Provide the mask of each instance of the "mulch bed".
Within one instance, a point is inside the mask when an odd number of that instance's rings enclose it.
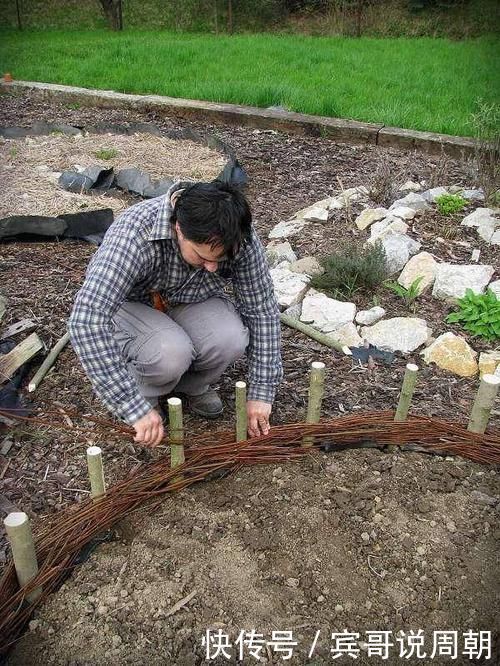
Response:
[[[468,165],[446,158],[446,175],[442,175],[444,159],[370,146],[350,146],[319,138],[299,137],[275,132],[225,126],[208,126],[124,111],[69,108],[63,105],[34,101],[28,96],[2,98],[0,124],[30,126],[36,119],[84,126],[103,121],[124,123],[146,121],[171,130],[189,125],[198,131],[215,134],[232,146],[249,176],[248,194],[258,229],[263,239],[272,227],[301,208],[344,188],[365,184],[384,160],[402,180],[426,181],[431,185],[471,185]],[[14,445],[7,456],[0,456],[0,493],[35,520],[87,496],[86,445],[103,445],[107,480],[110,485],[135,467],[159,455],[100,429],[85,430],[74,418],[75,433],[25,426],[14,428]],[[273,423],[303,421],[307,397],[307,374],[311,360],[324,360],[328,375],[323,411],[325,417],[358,411],[394,408],[407,361],[420,362],[419,353],[397,358],[390,367],[366,368],[293,331],[283,330],[284,380],[273,410]],[[94,247],[79,241],[7,244],[1,245],[0,282],[9,302],[5,325],[27,316],[38,322],[38,333],[49,347],[63,334],[73,300]],[[460,511],[463,517],[468,494],[475,488],[498,496],[498,479],[487,469],[460,460],[446,465],[461,472],[448,475],[433,457],[407,453],[411,460],[400,455],[396,462],[398,482],[394,490],[390,475],[384,487],[391,494],[392,512],[401,499],[407,510],[428,492],[439,495],[434,505],[452,521],[455,498],[444,502],[442,479],[468,478],[468,485],[450,483],[446,492],[462,491]],[[465,379],[423,365],[413,403],[413,412],[467,422],[478,379]],[[60,355],[55,371],[46,378],[32,398],[34,404],[52,409],[63,408],[109,417],[96,398],[70,347]],[[495,252],[475,236],[474,230],[465,230],[431,212],[415,223],[416,236],[424,239],[422,248],[448,261],[469,263],[472,246],[481,248],[481,263],[495,263]],[[481,527],[481,535],[468,527],[465,517],[457,531],[462,540],[443,555],[439,573],[447,580],[458,579],[474,558],[481,557],[494,568],[494,550],[499,532]],[[240,530],[264,529],[263,523],[255,520],[265,504],[269,524],[280,532],[279,502],[271,492],[269,504],[256,502],[247,507],[245,493],[272,483],[271,471],[245,470],[236,496],[229,499],[234,509],[249,515],[229,529],[231,539],[239,538]],[[342,211],[332,223],[314,225],[292,241],[301,256],[332,252],[343,243],[357,240],[353,224]],[[314,476],[330,462],[303,463],[285,473],[290,482],[289,499],[303,488],[318,493],[312,508],[323,512],[326,500],[339,492],[325,476]],[[343,453],[332,463],[343,476],[340,485],[365,484],[366,476],[383,464],[384,454],[360,451]],[[245,376],[245,361],[240,361],[221,378],[220,391],[228,409],[216,428],[228,429],[234,424],[233,383]],[[471,618],[464,607],[471,592],[472,579],[447,602],[441,618],[445,630],[456,618],[458,628]],[[454,328],[443,323],[449,307],[428,297],[418,302],[415,315],[426,319],[436,335]],[[205,500],[207,513],[219,510],[214,495],[229,498],[239,484],[233,479],[223,491],[224,481],[213,488],[211,500],[199,489],[194,512]],[[494,594],[488,590],[476,604],[476,625],[488,630],[495,604]],[[399,298],[384,288],[375,295],[390,316],[410,316]],[[363,597],[363,585],[357,587],[351,607],[350,625],[375,618],[372,611],[355,612]],[[493,506],[473,507],[474,520],[494,526],[497,509]],[[404,619],[416,629],[416,622],[429,607],[425,590],[419,593],[416,615],[409,611]],[[215,428],[213,424],[186,414],[186,431],[196,433]],[[350,525],[350,514],[365,515],[362,505],[352,511],[338,500],[340,525]],[[189,641],[185,636],[171,656],[169,663],[202,663],[182,659]],[[282,564],[275,548],[269,543],[261,548],[274,554],[266,574],[275,585],[270,570],[277,572]],[[360,309],[373,304],[373,295],[358,294],[354,299]],[[396,569],[411,565],[403,551],[393,561]],[[324,579],[311,594],[328,598]],[[480,553],[466,555],[475,533]],[[185,493],[178,510],[186,516],[190,502]],[[0,540],[0,564],[6,559],[6,541]],[[192,626],[206,626],[206,617],[192,617]],[[286,529],[279,539],[285,549],[291,536]],[[471,344],[478,352],[491,346],[474,340]],[[317,620],[325,610],[315,606],[311,612]],[[171,509],[165,508],[164,522],[172,523]],[[91,589],[95,582],[87,580],[88,571],[79,575]],[[52,645],[49,631],[44,640],[47,650]],[[345,534],[345,553],[353,551]],[[498,412],[489,427],[499,427]],[[295,567],[287,578],[301,577]],[[408,498],[405,483],[405,465],[408,472]],[[382,578],[369,583],[376,589]],[[193,546],[186,538],[186,553]],[[155,661],[152,647],[150,663],[164,663]],[[458,549],[463,559],[454,561]],[[307,520],[306,506],[300,514]],[[182,586],[171,595],[182,594]]]

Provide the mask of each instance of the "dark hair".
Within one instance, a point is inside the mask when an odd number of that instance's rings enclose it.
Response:
[[[200,182],[186,187],[175,203],[173,214],[173,222],[178,222],[183,235],[189,240],[195,243],[209,243],[214,247],[221,245],[229,259],[233,258],[239,247],[250,235],[252,219],[250,207],[243,193],[238,189],[230,185],[217,181],[207,183]]]

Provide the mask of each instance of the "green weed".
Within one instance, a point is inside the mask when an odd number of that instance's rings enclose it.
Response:
[[[448,315],[446,319],[447,323],[460,323],[464,329],[470,333],[475,337],[481,337],[491,342],[500,339],[500,301],[491,289],[482,294],[476,294],[471,289],[467,289],[464,298],[458,299],[458,303],[459,310]]]
[[[106,160],[110,160],[118,156],[119,153],[117,149],[112,148],[108,149],[104,148],[95,152],[94,154],[97,159]]]
[[[388,281],[384,282],[384,286],[391,290],[397,295],[402,298],[406,306],[413,312],[415,312],[416,306],[416,300],[420,294],[420,284],[423,280],[423,276],[418,276],[411,284],[408,289],[401,285],[396,281]]]
[[[458,194],[444,194],[436,198],[436,202],[438,210],[441,214],[446,216],[461,212],[469,202]]]

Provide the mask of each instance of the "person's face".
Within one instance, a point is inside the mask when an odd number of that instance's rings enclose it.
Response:
[[[175,227],[179,246],[181,254],[185,262],[194,267],[199,268],[203,268],[209,272],[216,272],[219,262],[225,259],[224,249],[220,244],[214,247],[210,244],[204,244],[195,243],[185,238],[177,221]]]

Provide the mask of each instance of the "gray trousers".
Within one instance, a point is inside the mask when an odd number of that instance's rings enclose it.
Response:
[[[174,306],[164,313],[138,302],[125,302],[113,317],[115,329],[114,337],[121,349],[132,375],[137,379],[141,393],[145,398],[153,398],[170,392],[175,389],[188,395],[200,395],[206,392],[211,384],[216,382],[228,366],[243,355],[248,344],[249,334],[233,305],[226,300],[214,297],[203,302]]]

